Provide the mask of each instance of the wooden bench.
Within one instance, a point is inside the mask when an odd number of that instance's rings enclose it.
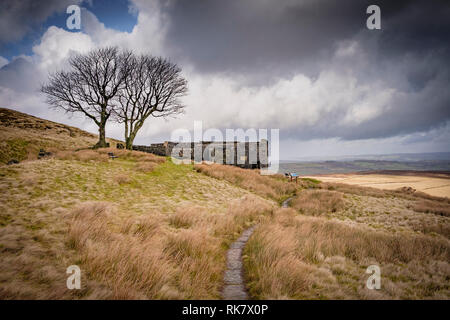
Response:
[[[285,177],[286,177],[292,181],[293,181],[295,177],[295,179],[296,185],[298,180],[299,174],[297,173],[285,173]]]
[[[109,158],[114,160],[114,159],[119,157],[113,154],[115,153],[111,152],[108,152],[108,154]]]

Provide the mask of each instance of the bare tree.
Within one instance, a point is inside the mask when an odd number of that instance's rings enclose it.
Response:
[[[147,55],[140,56],[133,56],[129,58],[127,76],[124,80],[124,85],[119,91],[117,96],[118,106],[116,114],[116,121],[125,123],[125,140],[127,149],[132,149],[134,139],[146,120],[150,115],[154,117],[165,117],[183,112],[184,105],[178,99],[187,93],[187,82],[181,75],[181,69],[175,64],[167,60],[160,57],[158,58]]]
[[[117,47],[108,47],[90,51],[86,54],[78,54],[69,59],[70,71],[59,71],[49,76],[49,83],[41,87],[41,91],[47,95],[47,101],[52,107],[59,108],[71,113],[80,112],[95,122],[99,129],[99,140],[95,147],[106,147],[105,132],[105,126],[114,109],[114,98],[124,83],[129,71],[128,62],[132,56],[132,52],[120,52]]]

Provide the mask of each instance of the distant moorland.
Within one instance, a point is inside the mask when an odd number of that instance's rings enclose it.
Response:
[[[344,173],[368,171],[401,170],[434,171],[450,171],[450,160],[428,160],[406,161],[367,160],[352,160],[350,161],[328,161],[306,162],[284,162],[280,163],[280,172],[296,172],[303,176],[323,174],[329,174]]]

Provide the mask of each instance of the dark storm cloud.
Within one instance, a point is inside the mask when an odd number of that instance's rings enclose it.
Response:
[[[187,57],[200,71],[238,72],[243,73],[264,71],[273,72],[277,75],[283,75],[294,67],[303,67],[309,70],[308,63],[316,63],[317,56],[327,55],[336,40],[348,38],[359,31],[365,22],[365,10],[363,2],[353,1],[259,1],[255,0],[245,1],[207,1],[196,0],[192,1],[175,1],[164,7],[166,13],[170,18],[171,24],[167,36],[167,42],[180,50],[180,54]]]
[[[144,12],[137,29],[148,33],[148,41],[158,43],[161,34],[161,52],[181,65],[189,73],[192,94],[187,116],[204,121],[212,126],[280,128],[281,137],[299,140],[334,138],[349,140],[392,137],[436,130],[450,123],[450,45],[448,39],[450,32],[450,1],[339,0],[160,0],[161,13],[147,2],[141,1],[139,8]],[[7,0],[0,3],[0,43],[20,38],[34,26],[43,21],[56,10],[62,10],[69,4],[65,1],[16,1]],[[36,86],[28,79],[38,79],[38,70],[31,67],[23,60],[16,59],[0,72],[0,87],[13,89],[17,92],[32,92]],[[122,34],[114,41],[98,27],[84,30],[98,45],[128,42],[137,50],[153,51],[144,40],[132,34]],[[382,30],[367,30],[366,25],[366,7],[374,3],[381,7]],[[39,62],[42,55],[55,46],[48,40],[35,54],[35,61]],[[62,41],[65,34],[61,32],[52,41]],[[164,124],[161,130],[174,129]],[[448,129],[441,136],[448,136]],[[49,54],[46,59],[55,59]]]
[[[254,0],[246,1],[236,0],[224,1],[216,0],[206,1],[200,0],[182,1],[164,1],[163,10],[170,18],[171,24],[166,41],[179,50],[180,55],[187,57],[200,71],[258,72],[262,69],[280,75],[293,68],[306,72],[312,72],[323,59],[327,59],[332,51],[336,42],[351,38],[362,31],[369,36],[370,31],[366,29],[366,8],[374,1],[354,0],[329,1],[321,0],[288,0],[274,1]],[[382,56],[386,54],[402,54],[404,50],[421,52],[442,45],[449,32],[449,6],[446,1],[375,1],[382,9],[382,21],[383,31],[379,32]]]
[[[178,55],[178,59],[186,59],[194,65],[197,71],[204,74],[219,73],[239,74],[249,79],[246,84],[269,85],[279,78],[288,79],[299,73],[307,75],[314,81],[325,71],[332,71],[342,74],[351,73],[359,85],[373,86],[373,91],[391,89],[396,92],[383,107],[383,111],[365,121],[353,123],[342,121],[352,115],[350,106],[342,105],[322,113],[320,121],[311,125],[302,123],[296,128],[286,128],[282,135],[304,139],[332,137],[350,139],[380,138],[428,130],[441,126],[450,119],[450,97],[448,88],[450,83],[450,1],[349,1],[300,0],[296,1],[241,1],[237,0],[225,1],[177,1],[165,2],[164,13],[171,19],[166,41]],[[381,9],[382,30],[367,30],[366,25],[366,8],[371,4],[377,4]],[[356,43],[363,53],[347,59],[335,59],[336,49],[346,43]],[[382,86],[373,85],[382,82]]]
[[[13,89],[20,89],[21,92],[32,92],[36,90],[39,83],[38,79],[41,79],[42,75],[41,74],[34,64],[28,61],[24,57],[19,57],[8,64],[0,68],[0,87],[8,88]]]
[[[72,4],[77,4],[81,2],[81,0],[38,0],[2,0],[0,3],[0,46],[8,42],[21,40],[26,34],[43,22],[54,13],[62,11]]]

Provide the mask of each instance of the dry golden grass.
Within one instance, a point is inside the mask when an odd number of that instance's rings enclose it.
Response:
[[[145,153],[111,148],[94,150],[69,151],[73,146],[86,147],[96,142],[95,136],[42,120],[19,119],[15,124],[0,132],[0,136],[7,142],[1,161],[15,154],[27,157],[38,151],[32,148],[55,146],[56,155],[48,160],[26,162],[11,166],[0,166],[0,257],[0,299],[215,299],[220,297],[227,246],[251,225],[259,224],[245,251],[245,266],[251,294],[257,298],[291,299],[308,298],[355,298],[414,299],[429,298],[448,299],[450,271],[449,262],[449,246],[450,228],[448,213],[449,200],[409,190],[383,190],[301,179],[298,184],[287,182],[283,176],[261,176],[258,171],[218,165],[175,165],[164,158]],[[382,273],[382,289],[374,292],[365,288],[365,268],[372,263],[380,265]],[[66,287],[66,267],[73,264],[80,265],[82,272],[82,289],[70,291]],[[275,202],[297,194],[291,204],[294,208],[274,210]],[[107,152],[114,152],[118,159],[109,159]],[[26,132],[26,140],[20,140]]]
[[[128,160],[140,162],[144,163],[147,162],[152,162],[158,164],[164,163],[167,160],[163,157],[148,153],[137,151],[133,151],[124,149],[106,148],[102,148],[97,150],[96,150],[99,154],[106,155],[111,152],[116,156],[123,160]]]
[[[439,234],[444,236],[450,239],[450,225],[447,217],[422,212],[418,212],[413,210],[416,200],[411,200],[400,197],[386,197],[384,198],[344,194],[345,208],[335,213],[328,213],[327,216],[332,217],[349,222],[354,222],[369,226],[375,229],[380,229],[395,233],[413,232],[417,232],[434,235]]]
[[[320,215],[324,215],[331,212],[335,212],[344,207],[343,193],[331,191],[323,190],[304,190],[297,195],[290,203],[291,206],[296,209],[305,214],[318,216]]]
[[[419,199],[421,200],[416,201],[412,208],[413,208],[414,211],[428,213],[445,216],[448,217],[450,216],[450,204],[446,202],[439,201],[435,201],[423,199]]]
[[[215,214],[198,207],[179,207],[175,213],[165,215],[154,211],[141,216],[129,216],[124,223],[110,203],[89,202],[81,205],[71,212],[72,219],[69,224],[68,245],[80,254],[81,264],[93,279],[102,283],[111,283],[112,298],[129,299],[195,299],[218,298],[221,285],[225,262],[224,258],[226,245],[245,227],[261,217],[270,213],[272,209],[271,205],[253,196],[248,196],[234,201],[224,214]]]
[[[169,220],[168,220],[170,225],[176,228],[191,228],[194,224],[199,222],[199,212],[203,211],[201,208],[197,207],[190,207],[188,208],[184,207],[177,209],[177,210],[174,214],[170,215]]]
[[[450,294],[448,280],[450,273],[450,244],[448,239],[432,237],[421,234],[394,234],[374,230],[359,224],[350,225],[346,223],[322,218],[302,216],[292,209],[281,209],[274,214],[274,218],[268,219],[257,228],[249,241],[245,251],[247,257],[245,261],[246,275],[249,280],[251,294],[256,298],[269,299],[396,299],[419,299],[428,298],[447,299]],[[382,290],[368,290],[365,285],[368,276],[364,270],[371,264],[380,265],[382,276]]]
[[[110,148],[102,148],[98,149],[93,149],[73,150],[59,151],[55,153],[54,158],[61,160],[95,161],[99,161],[104,162],[110,159],[109,158],[108,153],[114,153],[114,155],[123,160],[135,161],[138,162],[137,168],[142,171],[151,171],[157,166],[155,165],[163,163],[167,160],[164,157],[158,156],[144,152]]]
[[[449,207],[449,199],[432,196],[406,188],[395,190],[382,190],[366,187],[333,183],[320,183],[317,189],[299,191],[289,205],[293,208],[279,210],[257,227],[245,250],[246,256],[245,265],[251,293],[255,298],[268,299],[446,299],[450,296],[450,222],[446,213]],[[366,267],[373,264],[379,265],[382,273],[382,290],[370,290],[366,288]]]
[[[297,184],[288,182],[282,175],[270,176],[261,175],[259,170],[254,170],[244,169],[228,165],[209,164],[194,165],[196,170],[216,179],[222,179],[240,187],[251,191],[261,196],[273,199],[280,202],[289,196],[295,194],[297,188],[302,186],[302,180],[298,186]]]
[[[112,294],[111,298],[125,299],[130,298],[136,299],[143,298],[169,298],[161,291],[170,289],[169,285],[170,279],[175,275],[164,253],[160,235],[154,234],[155,229],[150,223],[141,220],[138,231],[131,228],[126,232],[115,232],[107,225],[113,223],[116,214],[109,203],[91,203],[83,203],[72,212],[73,217],[69,227],[68,238],[68,245],[81,254],[81,268],[88,271],[90,276],[103,283],[109,283]]]
[[[343,193],[360,195],[374,197],[378,197],[380,198],[388,196],[388,191],[369,187],[353,185],[341,183],[324,182],[320,184],[320,188],[333,191],[338,191]]]
[[[328,182],[322,182],[317,187],[328,190],[333,190],[349,194],[352,194],[366,196],[382,198],[387,197],[401,197],[407,199],[424,199],[440,201],[444,203],[450,204],[450,199],[443,197],[439,197],[433,196],[423,192],[407,187],[403,187],[391,190],[378,189],[378,188],[363,186],[342,183]]]
[[[425,172],[406,172],[398,171],[398,173],[384,174],[375,173],[369,174],[333,174],[314,177],[324,182],[341,183],[348,185],[371,187],[382,190],[394,190],[404,188],[410,188],[438,197],[445,197],[450,198],[450,184],[449,176],[445,174]]]
[[[4,200],[0,204],[0,298],[5,299],[27,298],[32,299],[179,299],[185,298],[215,299],[220,297],[227,246],[245,229],[271,213],[275,204],[227,182],[211,178],[196,172],[191,165],[175,165],[163,158],[137,152],[113,150],[119,159],[103,161],[108,149],[69,152],[66,160],[53,159],[25,162],[12,166],[0,166],[0,189]],[[82,289],[70,291],[66,287],[66,267],[73,264],[79,265],[82,271]],[[137,167],[150,162],[153,168],[152,172],[143,172]],[[119,184],[123,177],[127,182]]]
[[[87,148],[93,146],[98,140],[97,135],[86,132],[77,128],[42,119],[13,110],[0,108],[0,163],[6,163],[13,159],[20,161],[37,159],[39,151],[42,148],[48,151],[55,152],[63,150],[71,150],[77,148]],[[106,140],[114,146],[118,141],[111,139]]]
[[[424,233],[431,233],[440,234],[450,238],[450,225],[447,219],[442,217],[449,217],[450,207],[450,199],[432,196],[428,194],[405,187],[394,190],[384,190],[361,186],[332,183],[323,183],[318,186],[330,190],[336,190],[344,194],[346,204],[345,209],[337,213],[329,215],[339,219],[349,219],[357,222],[364,223],[372,227],[386,229],[390,231],[402,231],[409,230],[418,231]]]
[[[114,180],[120,185],[130,183],[131,181],[130,177],[127,175],[123,174],[119,174],[115,176],[114,175]]]
[[[136,170],[146,173],[148,173],[154,171],[154,170],[158,164],[154,162],[141,162],[136,166]]]
[[[104,162],[108,161],[108,157],[107,154],[102,154],[95,150],[87,149],[86,150],[72,151],[59,151],[55,154],[54,158],[61,160],[68,160],[89,161],[100,161]]]

